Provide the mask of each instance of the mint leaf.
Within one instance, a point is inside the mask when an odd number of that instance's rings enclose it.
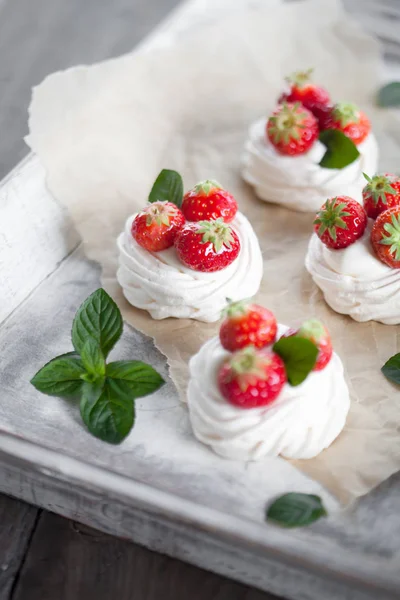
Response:
[[[327,516],[327,513],[319,496],[300,493],[287,493],[275,500],[268,509],[266,513],[266,519],[282,527],[290,528],[306,526],[316,521],[322,517]]]
[[[82,394],[80,406],[81,416],[89,431],[95,436],[104,441],[114,444],[118,444],[126,437],[133,427],[134,421],[134,405],[133,400],[128,398],[124,395],[120,395],[109,383],[107,379],[102,381],[93,383],[85,382],[82,389]]]
[[[177,172],[173,170],[163,169],[158,176],[150,192],[148,200],[151,203],[158,201],[168,201],[173,203],[180,208],[182,204],[183,196],[183,181],[181,175]]]
[[[88,338],[84,344],[81,351],[81,356],[82,362],[87,372],[92,375],[98,377],[104,377],[106,368],[105,360],[99,345],[97,341],[92,338]]]
[[[106,356],[121,336],[123,325],[121,314],[116,304],[103,289],[97,289],[79,308],[74,319],[72,329],[72,339],[75,350],[57,357],[45,365],[30,381],[38,390],[49,395],[62,396],[73,396],[80,395],[80,404],[81,416],[89,431],[95,436],[110,443],[120,443],[132,429],[135,418],[134,399],[151,393],[158,389],[164,382],[161,376],[150,366],[140,361],[117,361],[106,365]]]
[[[68,353],[54,358],[42,367],[31,380],[31,384],[39,391],[48,395],[65,397],[70,396],[77,396],[80,392],[83,384],[81,376],[85,374],[85,370],[82,361],[76,353]]]
[[[294,336],[289,337],[281,337],[273,346],[273,350],[281,357],[285,364],[288,381],[292,386],[296,386],[302,383],[315,366],[318,354],[318,348],[314,343],[307,339]]]
[[[400,82],[396,81],[387,84],[381,87],[378,91],[377,98],[377,102],[378,106],[385,107],[395,107],[400,106]]]
[[[400,384],[400,352],[390,358],[383,366],[381,370],[385,377],[396,384]]]
[[[108,364],[106,368],[107,377],[112,380],[108,382],[122,394],[135,398],[148,395],[152,393],[161,387],[165,383],[163,379],[151,366],[139,361],[116,361]]]
[[[319,140],[325,145],[327,149],[319,164],[321,167],[333,169],[340,169],[346,167],[357,159],[360,153],[352,140],[345,135],[342,131],[333,129],[328,129],[320,132]]]
[[[101,287],[85,300],[78,310],[74,319],[72,329],[72,340],[75,350],[80,354],[85,343],[89,337],[96,341],[100,347],[105,358],[120,337],[123,329],[123,324],[121,314],[116,304]]]

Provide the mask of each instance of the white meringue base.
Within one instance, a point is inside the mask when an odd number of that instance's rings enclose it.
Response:
[[[280,204],[291,209],[304,212],[316,212],[329,197],[345,194],[362,203],[362,190],[366,183],[362,172],[372,176],[376,173],[378,160],[378,146],[374,135],[370,133],[366,140],[358,146],[360,157],[351,164],[342,169],[327,169],[318,165],[327,148],[317,140],[308,152],[297,156],[286,156],[279,153],[267,138],[265,133],[267,120],[262,118],[251,125],[242,157],[242,175],[245,181],[254,187],[257,196],[264,201]]]
[[[129,303],[138,308],[147,310],[154,319],[162,319],[170,317],[194,319],[205,322],[213,322],[219,320],[227,298],[235,301],[255,295],[259,289],[263,273],[263,263],[259,243],[251,225],[244,215],[238,212],[232,224],[240,240],[241,248],[239,255],[226,269],[212,273],[201,272],[187,268],[180,262],[174,247],[155,253],[148,252],[136,243],[131,233],[131,226],[136,214],[129,217],[126,223],[125,230],[118,238],[117,243],[119,250],[119,266],[117,278]]]
[[[369,219],[368,225],[362,238],[346,248],[341,250],[335,250],[327,248],[315,233],[311,236],[305,261],[305,265],[316,284],[321,290],[328,305],[338,313],[350,315],[354,320],[361,322],[373,320],[389,325],[400,324],[400,269],[394,269],[381,262],[375,255],[370,239],[373,220]]]
[[[190,361],[190,378],[188,390],[188,404],[191,423],[195,436],[219,455],[226,458],[244,461],[256,461],[268,456],[281,456],[292,459],[309,459],[315,457],[332,443],[343,429],[350,406],[349,391],[344,378],[342,362],[335,353],[324,370],[311,373],[301,385],[293,387],[286,383],[277,399],[269,406],[248,409],[237,407],[226,401],[218,389],[217,376],[220,365],[230,354],[221,346],[218,336],[208,341]],[[287,328],[281,325],[279,329],[281,335]]]

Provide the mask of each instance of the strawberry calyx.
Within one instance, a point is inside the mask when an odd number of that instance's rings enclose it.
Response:
[[[299,140],[301,136],[300,130],[305,128],[303,121],[307,116],[307,112],[302,111],[300,102],[296,102],[292,104],[284,103],[278,113],[271,116],[269,120],[269,124],[268,131],[274,143],[279,144],[282,140],[285,144],[289,143],[290,139]]]
[[[360,112],[357,106],[353,103],[344,102],[340,102],[334,105],[332,110],[332,114],[333,120],[338,122],[341,127],[345,127],[351,123],[358,123],[360,119]]]
[[[338,198],[334,197],[333,199],[327,200],[323,208],[317,213],[317,217],[314,221],[314,225],[318,225],[318,236],[320,237],[327,231],[334,242],[337,238],[336,229],[339,228],[344,229],[348,229],[346,222],[342,219],[345,217],[350,216],[350,213],[345,210],[347,204],[343,202],[338,202]]]
[[[225,246],[230,249],[235,240],[233,236],[231,228],[221,217],[217,219],[208,221],[198,221],[199,227],[196,232],[202,235],[201,243],[207,243],[211,242],[213,245],[216,253],[220,252],[223,246]]]
[[[301,326],[298,331],[298,334],[300,337],[304,337],[318,344],[327,336],[327,332],[322,322],[315,318],[311,318],[303,322]]]
[[[211,193],[212,190],[218,189],[222,189],[222,187],[219,183],[214,180],[207,180],[209,179],[202,181],[195,185],[194,190],[197,194],[201,194],[207,196]]]
[[[249,303],[249,300],[242,300],[234,302],[227,298],[228,305],[222,312],[222,317],[234,318],[240,316],[245,315],[247,311]]]
[[[396,190],[392,187],[390,183],[390,179],[385,175],[376,175],[371,178],[365,173],[362,173],[364,177],[368,182],[364,189],[364,192],[369,194],[373,201],[376,206],[380,200],[383,204],[387,204],[386,194],[397,194]]]
[[[164,225],[168,227],[171,219],[174,215],[175,211],[175,206],[168,202],[160,201],[156,201],[149,206],[145,209],[146,219],[146,225],[149,227],[155,224],[158,226]]]
[[[383,236],[379,243],[383,245],[387,245],[390,246],[390,251],[393,255],[396,260],[400,260],[400,216],[396,216],[395,214],[391,214],[391,223],[384,223],[383,229],[390,235],[386,236]]]
[[[254,385],[259,380],[266,380],[267,378],[266,368],[271,362],[269,357],[265,354],[258,353],[253,346],[248,346],[236,352],[229,361],[229,365],[232,373],[232,378],[236,379],[239,386],[242,391],[245,391],[249,385]]]
[[[298,88],[304,87],[310,83],[311,76],[313,72],[314,68],[310,68],[303,71],[297,71],[293,73],[289,76],[285,78],[285,81],[290,84],[294,85]]]

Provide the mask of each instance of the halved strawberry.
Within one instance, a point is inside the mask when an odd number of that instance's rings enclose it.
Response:
[[[347,247],[353,243],[363,235],[367,225],[368,220],[367,215],[363,207],[355,200],[347,196],[338,196],[327,200],[318,213],[314,221],[314,230],[326,246],[333,249],[342,249]]]
[[[177,233],[174,244],[179,258],[184,265],[197,271],[210,272],[218,271],[224,269],[236,259],[240,250],[240,241],[237,234],[233,228],[224,222],[222,218],[214,220],[188,223]]]
[[[307,152],[315,142],[318,137],[319,130],[317,121],[313,114],[298,102],[293,104],[285,103],[279,106],[268,120],[266,128],[267,136],[276,149],[282,154],[289,155],[298,155]]]
[[[177,232],[185,225],[185,217],[179,208],[174,204],[170,202],[157,201],[147,206],[144,210],[137,214],[132,224],[131,229],[132,235],[138,244],[150,252],[156,252],[167,249],[173,245]]]
[[[321,321],[313,318],[305,321],[299,329],[290,329],[284,333],[282,337],[291,337],[295,336],[307,339],[314,343],[318,348],[319,352],[313,371],[319,371],[325,368],[332,358],[333,351],[331,339],[328,331]]]
[[[355,104],[351,103],[342,102],[334,105],[329,116],[324,119],[324,129],[337,129],[341,131],[357,145],[364,141],[370,132],[371,126],[369,119]]]
[[[376,219],[380,213],[388,208],[399,205],[400,203],[400,177],[389,173],[378,175],[378,174],[371,178],[364,173],[364,176],[368,183],[364,188],[362,192],[364,207],[369,217],[373,219]]]
[[[222,217],[225,222],[231,222],[234,218],[238,209],[236,200],[230,193],[225,190],[216,182],[212,180],[206,180],[199,183],[191,190],[184,195],[182,206],[182,211],[188,221],[196,221],[216,219]]]
[[[275,341],[277,330],[277,322],[275,317],[272,312],[265,308],[249,301],[242,301],[230,303],[224,312],[225,318],[221,325],[219,334],[221,343],[224,348],[232,352],[249,345],[261,348]]]
[[[400,206],[394,206],[382,212],[377,218],[373,226],[371,233],[371,243],[378,258],[388,266],[396,269],[400,268]]]
[[[251,345],[236,352],[223,363],[218,372],[218,385],[221,393],[227,401],[236,406],[244,408],[253,408],[268,405],[276,399],[287,380],[285,365],[282,359],[275,353],[267,349],[258,350]]]

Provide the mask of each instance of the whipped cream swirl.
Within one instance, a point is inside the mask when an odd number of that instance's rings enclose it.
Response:
[[[324,370],[312,372],[303,383],[295,387],[285,384],[278,398],[268,406],[246,409],[232,405],[221,395],[217,382],[217,375],[220,365],[230,354],[221,346],[218,336],[209,340],[191,360],[189,365],[190,377],[188,392],[188,404],[191,423],[196,437],[205,444],[210,446],[216,453],[226,458],[245,461],[262,459],[267,456],[279,456],[294,459],[307,459],[315,457],[332,443],[344,427],[350,404],[349,392],[343,374],[343,367],[339,358],[335,353]],[[288,327],[281,326],[278,331],[282,334]]]
[[[322,291],[325,299],[329,306],[338,313],[350,315],[354,320],[362,322],[372,320],[391,325],[400,323],[400,270],[392,268],[383,263],[375,256],[370,239],[373,222],[370,218],[364,236],[346,248],[339,250],[328,249],[315,233],[311,236],[305,261],[305,265],[317,285]]]
[[[126,223],[124,232],[119,236],[117,243],[119,250],[119,266],[117,278],[129,303],[138,308],[147,310],[155,320],[169,317],[188,318],[206,322],[216,322],[220,317],[221,311],[226,305],[226,299],[238,300],[255,295],[260,287],[263,271],[263,263],[259,243],[251,225],[244,215],[239,211],[231,224],[240,238],[241,248],[238,257],[225,269],[211,273],[196,271],[186,267],[180,262],[174,247],[155,253],[149,252],[137,244],[131,233],[131,226],[136,214],[129,217]]]
[[[260,199],[282,205],[290,209],[307,212],[314,212],[318,210],[327,198],[342,194],[350,196],[362,203],[362,190],[366,183],[363,172],[371,176],[375,174],[377,169],[378,153],[377,143],[374,135],[370,133],[364,142],[358,145],[360,156],[353,163],[342,169],[329,169],[318,166],[327,148],[317,140],[309,151],[297,156],[286,156],[279,153],[267,138],[265,132],[267,120],[263,118],[252,124],[249,130],[249,136],[245,146],[242,158],[242,176],[251,185],[255,187],[255,192]]]

